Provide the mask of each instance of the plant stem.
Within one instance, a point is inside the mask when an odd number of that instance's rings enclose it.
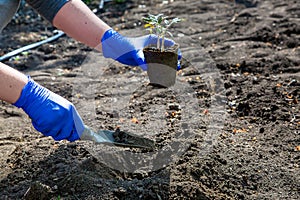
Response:
[[[160,37],[158,37],[157,42],[157,49],[160,49]]]
[[[162,39],[161,52],[164,52],[164,48],[165,38],[165,34],[164,36],[163,34]]]

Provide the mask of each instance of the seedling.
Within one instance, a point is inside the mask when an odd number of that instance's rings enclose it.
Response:
[[[151,34],[155,34],[158,36],[157,45],[157,50],[158,48],[161,52],[165,51],[165,36],[167,35],[171,35],[169,36],[173,37],[172,33],[169,30],[170,26],[181,21],[181,19],[176,17],[177,18],[168,18],[170,17],[163,15],[165,14],[160,14],[156,15],[148,14],[148,17],[143,17],[143,21],[147,22],[146,23],[145,28],[150,31]]]

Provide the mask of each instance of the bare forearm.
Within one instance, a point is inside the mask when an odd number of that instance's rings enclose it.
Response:
[[[95,15],[82,1],[78,0],[72,0],[67,3],[60,9],[56,15],[53,20],[53,25],[58,28],[64,31],[68,35],[73,38],[91,47],[101,51],[100,41],[103,35],[110,27],[104,22]]]
[[[27,84],[28,80],[27,76],[0,62],[0,99],[6,101],[10,103],[15,103],[19,98],[21,94],[23,87]]]

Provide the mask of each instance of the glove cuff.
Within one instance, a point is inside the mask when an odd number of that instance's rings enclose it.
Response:
[[[19,98],[13,105],[19,108],[20,108],[24,107],[22,106],[26,104],[28,94],[28,90],[29,92],[33,86],[33,81],[30,77],[29,75],[28,77],[28,81],[24,87],[23,88],[21,92],[21,94]]]
[[[122,47],[116,47],[116,45],[117,45],[115,41],[122,41],[122,39],[119,33],[116,31],[112,29],[110,29],[106,31],[102,37],[101,41],[102,47],[102,52],[104,57],[107,58],[111,58],[115,60],[119,57],[120,57],[119,53],[115,54],[114,53],[115,49],[120,48],[122,49]]]
[[[113,35],[117,33],[116,31],[112,29],[108,29],[103,35],[101,39],[101,43],[102,43],[106,40],[113,36]]]

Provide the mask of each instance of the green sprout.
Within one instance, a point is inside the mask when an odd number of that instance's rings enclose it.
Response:
[[[156,34],[158,37],[157,45],[157,49],[159,49],[162,53],[165,49],[164,44],[165,41],[165,37],[168,33],[172,38],[173,36],[169,30],[170,26],[181,21],[181,19],[176,17],[177,18],[172,18],[172,19],[167,16],[164,16],[164,14],[160,14],[156,15],[148,14],[148,16],[147,17],[143,17],[143,21],[146,22],[145,28],[150,31],[151,34]]]
[[[84,0],[82,1],[86,4],[91,4],[92,1],[90,0]]]

